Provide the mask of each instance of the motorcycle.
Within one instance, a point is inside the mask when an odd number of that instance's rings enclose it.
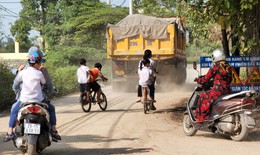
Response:
[[[254,129],[256,126],[256,122],[253,116],[254,114],[254,109],[256,105],[256,101],[255,98],[259,95],[255,91],[251,90],[252,91],[243,91],[236,93],[222,96],[215,101],[211,104],[211,113],[208,119],[200,123],[196,122],[195,117],[194,111],[197,107],[197,103],[199,98],[199,95],[203,92],[209,89],[213,86],[213,82],[204,84],[196,87],[188,102],[186,106],[187,110],[184,114],[183,121],[183,125],[182,123],[184,134],[188,136],[194,136],[198,130],[207,131],[215,133],[225,134],[229,135],[232,140],[237,141],[242,141],[246,139],[248,135],[250,130]],[[196,71],[196,63],[194,63],[193,67]]]
[[[44,103],[38,102],[34,102],[36,103],[23,103],[21,104],[21,108],[18,113],[17,122],[16,126],[15,127],[14,132],[16,136],[13,140],[14,145],[22,152],[24,153],[28,152],[28,155],[35,155],[37,151],[39,153],[47,147],[50,146],[52,141],[56,141],[52,137],[50,133],[51,127],[49,122],[50,118],[49,114],[47,110],[48,105]]]

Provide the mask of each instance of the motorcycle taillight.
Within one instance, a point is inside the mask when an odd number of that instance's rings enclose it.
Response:
[[[29,106],[31,107],[27,107],[27,110],[31,112],[32,113],[37,113],[42,109],[40,107],[36,106]]]
[[[242,100],[242,104],[250,104],[255,105],[255,100],[251,98],[243,98]]]

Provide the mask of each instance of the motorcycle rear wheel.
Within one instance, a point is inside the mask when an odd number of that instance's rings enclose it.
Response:
[[[183,122],[182,127],[183,125],[183,131],[186,136],[194,136],[195,135],[197,131],[192,125],[190,121],[190,119],[188,115],[186,113],[183,118]]]
[[[246,139],[249,133],[249,128],[248,128],[245,120],[245,116],[241,114],[239,115],[240,117],[240,130],[236,133],[235,134],[230,136],[231,139],[235,141],[242,141]]]
[[[28,144],[28,150],[27,151],[28,155],[36,155],[36,145],[34,144]]]

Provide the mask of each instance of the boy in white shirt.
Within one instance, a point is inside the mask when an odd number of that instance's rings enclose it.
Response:
[[[46,83],[46,81],[43,73],[42,72],[41,64],[43,61],[42,57],[36,52],[33,52],[29,54],[28,62],[30,66],[27,68],[20,71],[14,81],[14,87],[15,87],[21,83],[23,83],[19,100],[14,106],[11,111],[8,131],[6,137],[4,137],[4,142],[6,142],[14,138],[16,136],[13,132],[13,128],[15,125],[17,115],[20,109],[20,105],[21,103],[32,102],[43,102],[47,104],[48,104],[49,109],[46,109],[49,111],[50,115],[51,132],[50,132],[53,137],[58,140],[61,140],[61,138],[58,134],[56,128],[56,121],[55,110],[53,106],[51,105],[49,101],[45,101],[44,96],[42,90],[42,85]],[[52,107],[52,109],[49,108]]]
[[[77,74],[79,86],[80,92],[80,103],[81,103],[83,99],[84,93],[85,92],[87,91],[87,83],[89,79],[89,68],[90,67],[86,66],[86,61],[83,57],[81,60],[80,58],[80,66],[77,70]],[[87,102],[89,99],[89,97],[87,97]],[[89,94],[86,95],[89,96]]]
[[[145,87],[148,87],[150,91],[151,89],[152,91],[151,87],[152,87],[154,77],[153,76],[153,71],[150,67],[150,61],[149,59],[145,59],[142,61],[144,68],[143,66],[142,70],[139,70],[139,85],[142,86],[142,90],[144,86]],[[151,107],[151,110],[156,110],[155,106],[152,103]],[[149,95],[149,100],[153,100],[152,96]],[[144,96],[143,94],[143,98],[144,100]]]

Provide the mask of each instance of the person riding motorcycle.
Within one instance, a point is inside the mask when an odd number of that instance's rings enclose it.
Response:
[[[206,75],[195,79],[194,81],[198,83],[199,84],[204,84],[209,82],[212,78],[214,79],[213,86],[210,90],[208,90],[205,92],[200,94],[200,95],[195,113],[196,121],[198,122],[202,122],[207,119],[208,119],[210,114],[211,104],[215,101],[221,96],[223,95],[230,94],[230,84],[232,80],[232,69],[231,67],[226,60],[226,57],[222,50],[218,49],[217,49],[213,51],[212,56],[212,60],[213,64],[208,71]]]
[[[23,82],[19,82],[15,77],[13,88],[16,93],[16,99],[17,101],[12,105],[10,117],[9,124],[8,132],[6,137],[4,137],[4,142],[6,142],[14,138],[16,136],[13,132],[13,128],[15,125],[15,121],[17,117],[21,102],[20,99],[22,88]],[[38,47],[32,46],[28,51],[28,55],[29,57],[27,61],[29,62],[20,66],[17,73],[17,76],[19,76],[20,72],[27,69],[31,67],[31,62],[36,61],[33,59],[37,59],[37,63],[38,61],[41,63],[45,62],[45,59],[43,59],[44,55],[42,51],[40,51]],[[51,104],[49,100],[46,99],[46,95],[43,91],[42,93],[44,98],[43,102],[44,102],[49,105],[48,106],[48,110],[50,114],[50,121],[52,128],[51,132],[50,132],[53,137],[58,140],[62,140],[61,139],[60,135],[58,135],[56,127],[56,120],[55,107]],[[52,84],[51,80],[47,71],[45,67],[44,67],[40,64],[40,70],[44,76],[45,82],[44,86],[46,86],[48,90],[52,93],[56,90],[55,89]]]

